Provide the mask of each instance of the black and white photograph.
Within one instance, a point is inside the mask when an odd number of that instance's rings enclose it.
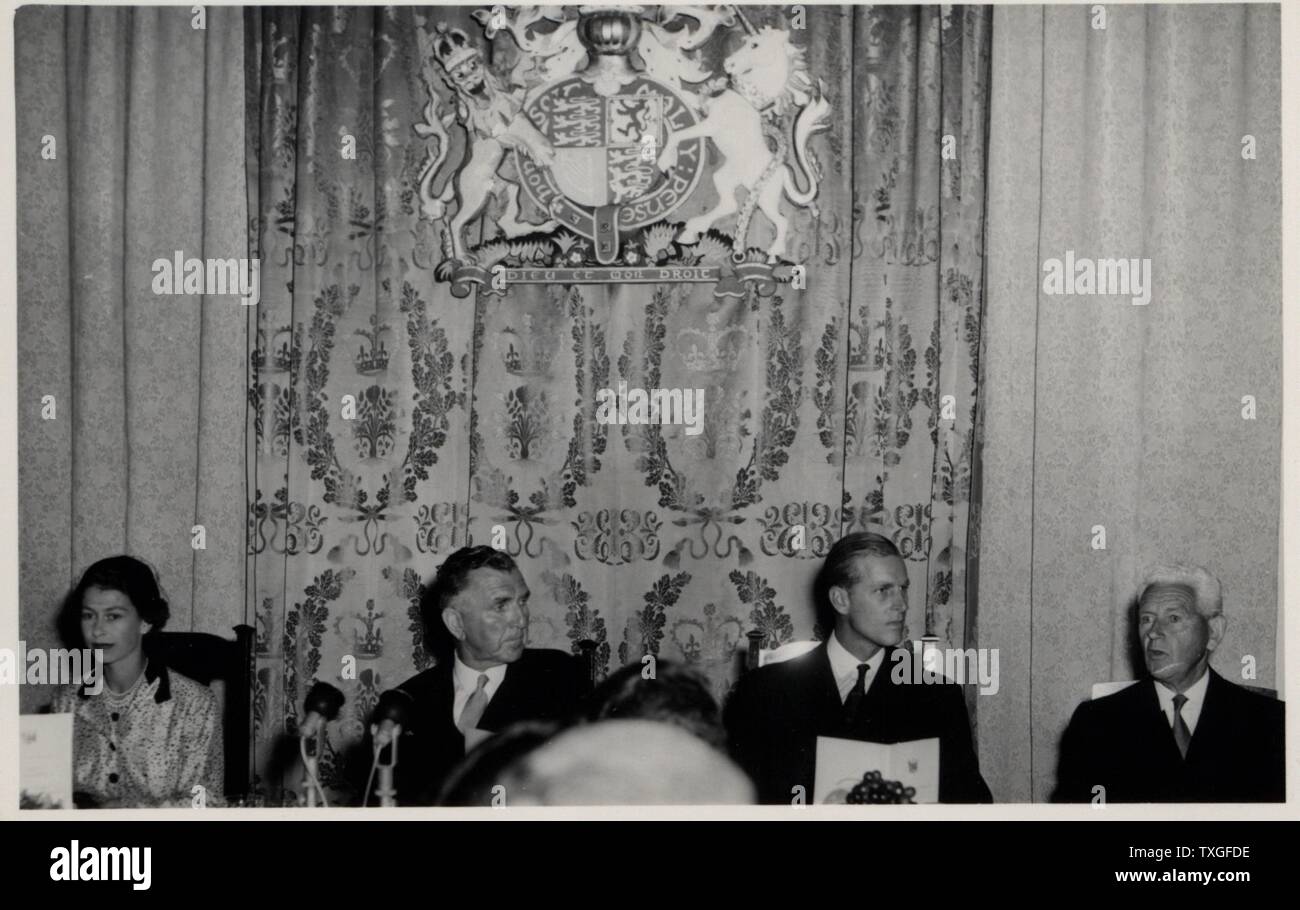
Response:
[[[965,818],[1064,817],[1283,816],[1297,748],[1286,737],[1285,589],[1283,246],[1283,121],[1284,3],[613,5],[260,6],[30,5],[12,9],[16,299],[3,331],[15,363],[14,574],[6,593],[0,689],[17,689],[10,819],[223,815],[380,818],[387,812],[554,810],[578,818],[688,807],[710,817],[902,818],[929,805]],[[49,877],[81,875],[75,846]],[[1136,852],[1128,869],[1168,867]]]

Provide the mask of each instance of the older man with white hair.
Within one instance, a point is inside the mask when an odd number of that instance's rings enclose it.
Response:
[[[1149,679],[1078,707],[1062,739],[1055,802],[1244,802],[1285,801],[1283,703],[1228,681],[1209,667],[1210,656],[1223,639],[1226,630],[1221,583],[1203,567],[1174,565],[1154,568],[1144,578],[1138,596],[1137,633]]]

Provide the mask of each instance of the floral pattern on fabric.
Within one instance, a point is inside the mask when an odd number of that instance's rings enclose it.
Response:
[[[249,12],[249,183],[264,282],[250,366],[249,604],[259,617],[257,736],[260,784],[269,790],[301,788],[301,767],[275,762],[276,742],[295,730],[304,694],[315,679],[342,688],[349,703],[329,727],[322,782],[343,790],[339,758],[359,741],[375,693],[431,665],[418,615],[418,593],[448,553],[472,541],[511,552],[532,590],[530,644],[578,653],[591,640],[599,675],[649,654],[694,665],[723,699],[740,671],[749,631],[759,630],[768,646],[815,636],[810,584],[822,555],[843,533],[873,528],[897,542],[913,580],[907,631],[967,646],[965,567],[980,318],[983,151],[990,13],[977,7],[806,7],[806,28],[790,32],[834,111],[831,127],[811,140],[822,164],[816,211],[790,208],[786,255],[808,269],[806,287],[784,284],[770,297],[738,282],[720,297],[706,284],[519,285],[458,299],[435,273],[443,239],[420,213],[422,167],[436,147],[421,126],[431,91],[445,112],[455,103],[420,52],[439,23],[482,37],[471,7],[258,10]],[[598,420],[597,393],[626,387],[701,390],[705,412],[698,428]],[[490,198],[463,238],[470,247],[487,242],[507,200]],[[510,36],[497,33],[485,60],[505,80],[522,58]],[[785,6],[744,7],[751,27],[791,27]],[[710,209],[709,189],[673,216],[688,220]],[[703,45],[699,60],[715,69],[726,51],[721,40]],[[771,238],[772,226],[751,206],[750,236]],[[961,167],[939,155],[946,134],[956,137]],[[728,251],[705,233],[697,249]]]

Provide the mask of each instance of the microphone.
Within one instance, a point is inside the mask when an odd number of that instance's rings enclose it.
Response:
[[[327,683],[317,681],[310,690],[304,702],[305,718],[299,730],[300,737],[305,740],[314,737],[324,724],[336,718],[345,700],[344,694],[337,688]]]
[[[305,717],[299,731],[299,744],[305,772],[304,783],[307,807],[314,809],[318,792],[323,804],[328,807],[328,800],[317,776],[317,766],[319,754],[324,747],[324,727],[327,722],[337,717],[346,697],[341,691],[328,683],[316,682],[309,691],[304,703]],[[310,751],[307,744],[316,739],[314,752]]]
[[[397,791],[394,785],[393,771],[398,759],[399,738],[404,727],[408,726],[413,713],[413,701],[410,695],[399,688],[386,691],[381,696],[372,714],[370,729],[373,740],[374,758],[366,785],[363,806],[368,805],[370,790],[370,782],[378,771],[379,779],[376,794],[380,799],[380,805],[386,807],[396,806]],[[381,761],[381,754],[389,746],[388,761]]]
[[[382,748],[388,745],[402,729],[409,729],[413,706],[411,696],[401,689],[391,689],[382,694],[372,714],[371,721],[375,748]]]

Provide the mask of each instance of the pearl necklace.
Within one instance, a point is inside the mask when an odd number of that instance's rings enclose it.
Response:
[[[110,705],[116,707],[123,707],[132,701],[136,693],[140,688],[145,678],[145,674],[144,669],[128,689],[121,693],[115,693],[105,684],[104,694],[106,702]]]

